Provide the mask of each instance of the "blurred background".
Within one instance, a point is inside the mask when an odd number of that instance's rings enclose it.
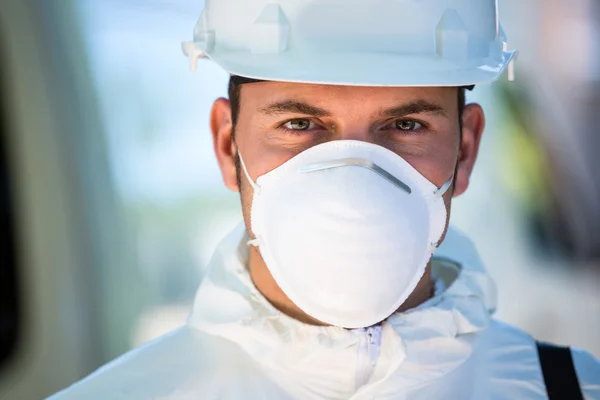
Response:
[[[201,62],[197,74],[190,73],[179,42],[190,39],[195,22],[203,7],[203,0],[1,0],[0,11],[0,399],[40,399],[76,381],[110,359],[182,324],[215,245],[241,219],[237,195],[224,190],[212,149],[207,117],[213,100],[226,94],[228,75],[210,62]],[[489,118],[479,162],[469,192],[454,202],[453,223],[471,235],[499,288],[498,318],[521,327],[539,339],[586,348],[600,358],[600,156],[600,2],[593,0],[500,0],[501,12],[510,47],[520,49],[516,83],[501,82],[474,90],[469,100],[482,102]]]

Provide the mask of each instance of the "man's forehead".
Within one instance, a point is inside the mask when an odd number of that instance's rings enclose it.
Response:
[[[429,108],[452,109],[456,107],[456,97],[457,89],[452,87],[380,87],[348,86],[313,84],[266,81],[241,85],[241,98],[246,106],[255,112],[272,113],[282,104],[295,102],[314,105],[326,110],[347,106],[375,108],[387,108],[410,103],[423,103],[430,104]]]
[[[245,101],[251,101],[262,104],[289,99],[301,99],[318,101],[323,103],[344,100],[353,101],[351,100],[370,101],[376,100],[387,101],[423,100],[443,102],[455,99],[457,91],[455,87],[384,87],[350,86],[314,84],[268,81],[240,85],[241,93]]]

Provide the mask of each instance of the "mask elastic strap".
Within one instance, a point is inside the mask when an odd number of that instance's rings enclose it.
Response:
[[[434,195],[440,198],[447,192],[452,185],[452,184],[454,180],[454,172],[451,177],[438,189],[434,192]],[[430,254],[434,254],[438,247],[438,243],[430,243],[428,246],[428,251]]]
[[[248,172],[242,156],[238,149],[238,154],[242,168],[247,179],[256,193],[260,191],[260,186],[257,185],[251,178]],[[257,238],[258,239],[252,239],[247,241],[247,245],[257,247],[257,248],[261,246],[261,240]]]
[[[454,173],[439,189],[434,192],[435,196],[442,197],[449,189],[451,187],[454,180]]]
[[[241,154],[238,149],[238,154],[240,161],[240,163],[247,179],[252,187],[255,191],[259,191],[260,189],[260,187],[253,181],[248,172],[245,164]]]
[[[247,243],[248,246],[260,247],[262,244],[261,240],[259,239],[250,239],[252,240],[248,240]]]

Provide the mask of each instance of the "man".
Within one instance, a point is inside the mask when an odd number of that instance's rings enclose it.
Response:
[[[193,64],[198,56],[208,56],[232,74],[228,99],[216,100],[210,118],[215,151],[226,186],[241,193],[244,222],[220,244],[199,290],[187,325],[114,361],[53,399],[594,399],[600,399],[600,363],[584,352],[539,345],[528,334],[493,320],[494,288],[469,240],[448,227],[452,198],[466,192],[484,128],[484,113],[478,104],[465,104],[465,91],[473,85],[497,80],[516,54],[505,50],[495,0],[425,0],[329,1],[208,0],[195,32],[195,43],[185,45]]]

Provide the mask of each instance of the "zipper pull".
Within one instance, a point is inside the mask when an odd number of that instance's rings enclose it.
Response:
[[[381,325],[376,325],[378,326],[367,328],[367,339],[368,351],[372,367],[375,366],[379,357],[380,350],[381,344],[381,337],[382,329]]]

